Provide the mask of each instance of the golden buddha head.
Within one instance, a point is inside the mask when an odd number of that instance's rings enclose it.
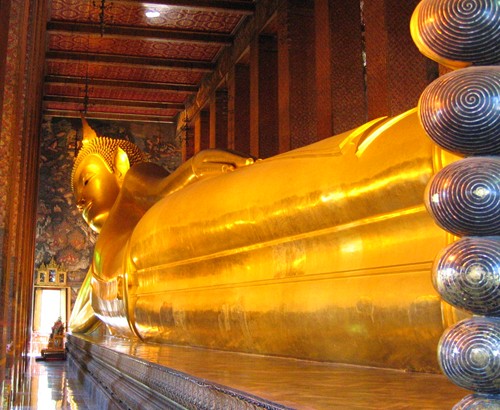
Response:
[[[84,219],[94,231],[99,232],[107,218],[119,194],[125,174],[131,166],[137,163],[144,162],[144,155],[137,146],[129,141],[104,137],[100,137],[91,129],[86,121],[82,118],[83,126],[83,145],[76,158],[73,169],[71,181],[78,208]]]

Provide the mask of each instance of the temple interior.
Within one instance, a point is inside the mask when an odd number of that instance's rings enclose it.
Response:
[[[445,375],[437,351],[443,331],[478,311],[449,301],[431,280],[437,254],[460,236],[500,236],[497,218],[491,231],[450,230],[424,198],[433,175],[469,153],[440,147],[427,135],[417,108],[426,88],[455,71],[453,64],[424,50],[415,10],[421,4],[445,8],[447,1],[343,0],[159,0],[143,3],[137,0],[1,0],[0,5],[0,341],[1,409],[449,409],[474,390],[483,402],[499,408],[498,320],[489,320],[489,340],[496,347],[494,385],[457,383]],[[476,65],[498,66],[499,28],[496,19],[493,56]],[[479,309],[479,315],[499,317],[498,310]],[[492,1],[483,15],[500,7]],[[486,352],[475,350],[478,364]],[[112,145],[119,139],[130,145]]]

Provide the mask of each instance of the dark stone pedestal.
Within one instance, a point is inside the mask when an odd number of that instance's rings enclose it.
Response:
[[[68,335],[67,341],[69,367],[78,372],[80,378],[101,408],[160,409],[221,409],[317,409],[424,409],[428,410],[450,408],[469,393],[455,386],[442,375],[406,372],[318,362],[210,350],[177,346],[161,345],[106,336]]]

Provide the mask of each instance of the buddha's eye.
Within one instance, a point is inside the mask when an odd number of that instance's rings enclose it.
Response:
[[[87,185],[90,181],[94,175],[95,174],[86,174],[83,178],[83,186],[87,186]]]

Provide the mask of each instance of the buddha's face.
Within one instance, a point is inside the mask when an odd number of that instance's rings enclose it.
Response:
[[[109,169],[102,157],[96,154],[91,154],[84,158],[75,171],[73,178],[73,184],[77,205],[84,219],[94,231],[99,232],[106,220],[116,200],[120,190],[118,179],[114,173]]]

